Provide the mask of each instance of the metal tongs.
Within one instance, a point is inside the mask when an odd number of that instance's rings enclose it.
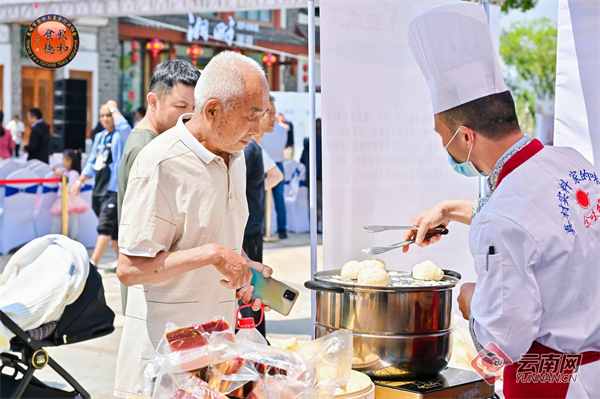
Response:
[[[375,247],[362,249],[362,252],[367,255],[377,255],[415,243],[415,239],[409,240],[383,247]],[[409,226],[364,226],[363,231],[371,233],[392,230],[417,230],[417,227]],[[439,234],[443,235],[447,235],[449,231],[446,227],[441,226],[428,230],[430,231],[425,237],[425,241]]]
[[[374,225],[369,226],[363,226],[363,230],[368,233],[376,233],[385,231],[396,230],[418,230],[419,227],[411,226],[392,226]],[[440,226],[435,228],[428,230],[432,232],[436,231],[441,232],[446,228],[442,226]]]

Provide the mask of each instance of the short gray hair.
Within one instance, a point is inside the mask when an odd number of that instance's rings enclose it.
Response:
[[[244,69],[248,68],[253,69],[264,77],[264,71],[256,61],[244,55],[230,51],[224,51],[213,57],[204,69],[196,85],[194,93],[196,110],[201,111],[208,101],[212,99],[217,99],[222,105],[226,114],[233,103],[244,95],[245,87],[245,82],[243,74]]]

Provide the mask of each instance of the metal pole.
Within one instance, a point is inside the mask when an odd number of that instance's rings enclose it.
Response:
[[[479,180],[479,197],[482,198],[487,197],[489,192],[489,189],[487,185],[487,177],[480,177]],[[489,0],[482,0],[484,11],[486,15],[488,24],[489,29],[490,19],[489,4]]]
[[[68,236],[68,195],[67,176],[62,176],[61,180],[62,190],[62,215],[61,213],[62,221],[62,235]]]
[[[308,72],[309,80],[309,96],[310,100],[309,113],[310,126],[309,147],[310,163],[309,161],[310,177],[309,184],[310,227],[311,271],[311,278],[317,271],[317,191],[317,187],[316,178],[317,174],[316,163],[316,119],[315,68],[316,64],[315,59],[315,5],[314,0],[308,0],[308,6],[309,18],[308,41],[309,68]],[[311,290],[311,317],[313,325],[312,334],[314,340],[315,306],[315,291]]]

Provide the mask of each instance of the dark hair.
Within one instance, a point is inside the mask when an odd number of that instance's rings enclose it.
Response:
[[[2,110],[0,110],[0,125],[4,122],[3,121],[4,114]],[[4,136],[5,133],[5,129],[0,126],[0,133],[0,137]]]
[[[0,124],[4,122],[3,121],[4,114],[2,110],[0,110]]]
[[[466,103],[442,112],[440,114],[452,132],[456,131],[460,126],[465,126],[477,132],[490,139],[500,139],[519,129],[519,125],[512,96],[508,90],[500,93],[489,95]]]
[[[142,118],[145,116],[146,112],[146,108],[144,107],[138,107],[140,108],[136,109],[136,112],[140,114]]]
[[[40,109],[38,108],[32,108],[30,109],[29,109],[28,113],[35,117],[37,119],[42,119],[42,113]]]
[[[70,159],[71,159],[71,170],[74,170],[81,174],[81,150],[78,150],[68,149],[63,152],[63,156],[65,156]]]
[[[200,71],[188,62],[180,60],[164,61],[156,67],[152,73],[148,89],[148,92],[154,92],[159,98],[172,92],[172,89],[176,84],[181,83],[190,86],[195,86],[200,76]]]

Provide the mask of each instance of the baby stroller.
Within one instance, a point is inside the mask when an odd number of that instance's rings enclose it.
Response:
[[[6,313],[0,311],[0,323],[15,335],[10,340],[10,350],[0,353],[0,398],[91,398],[90,394],[43,349],[47,347],[56,346],[79,342],[107,335],[114,331],[113,323],[115,315],[105,302],[102,278],[94,266],[90,265],[88,274],[83,289],[75,301],[65,307],[59,319],[24,332]],[[72,387],[73,391],[67,391],[50,387],[35,377],[33,373],[47,366],[50,367]]]

